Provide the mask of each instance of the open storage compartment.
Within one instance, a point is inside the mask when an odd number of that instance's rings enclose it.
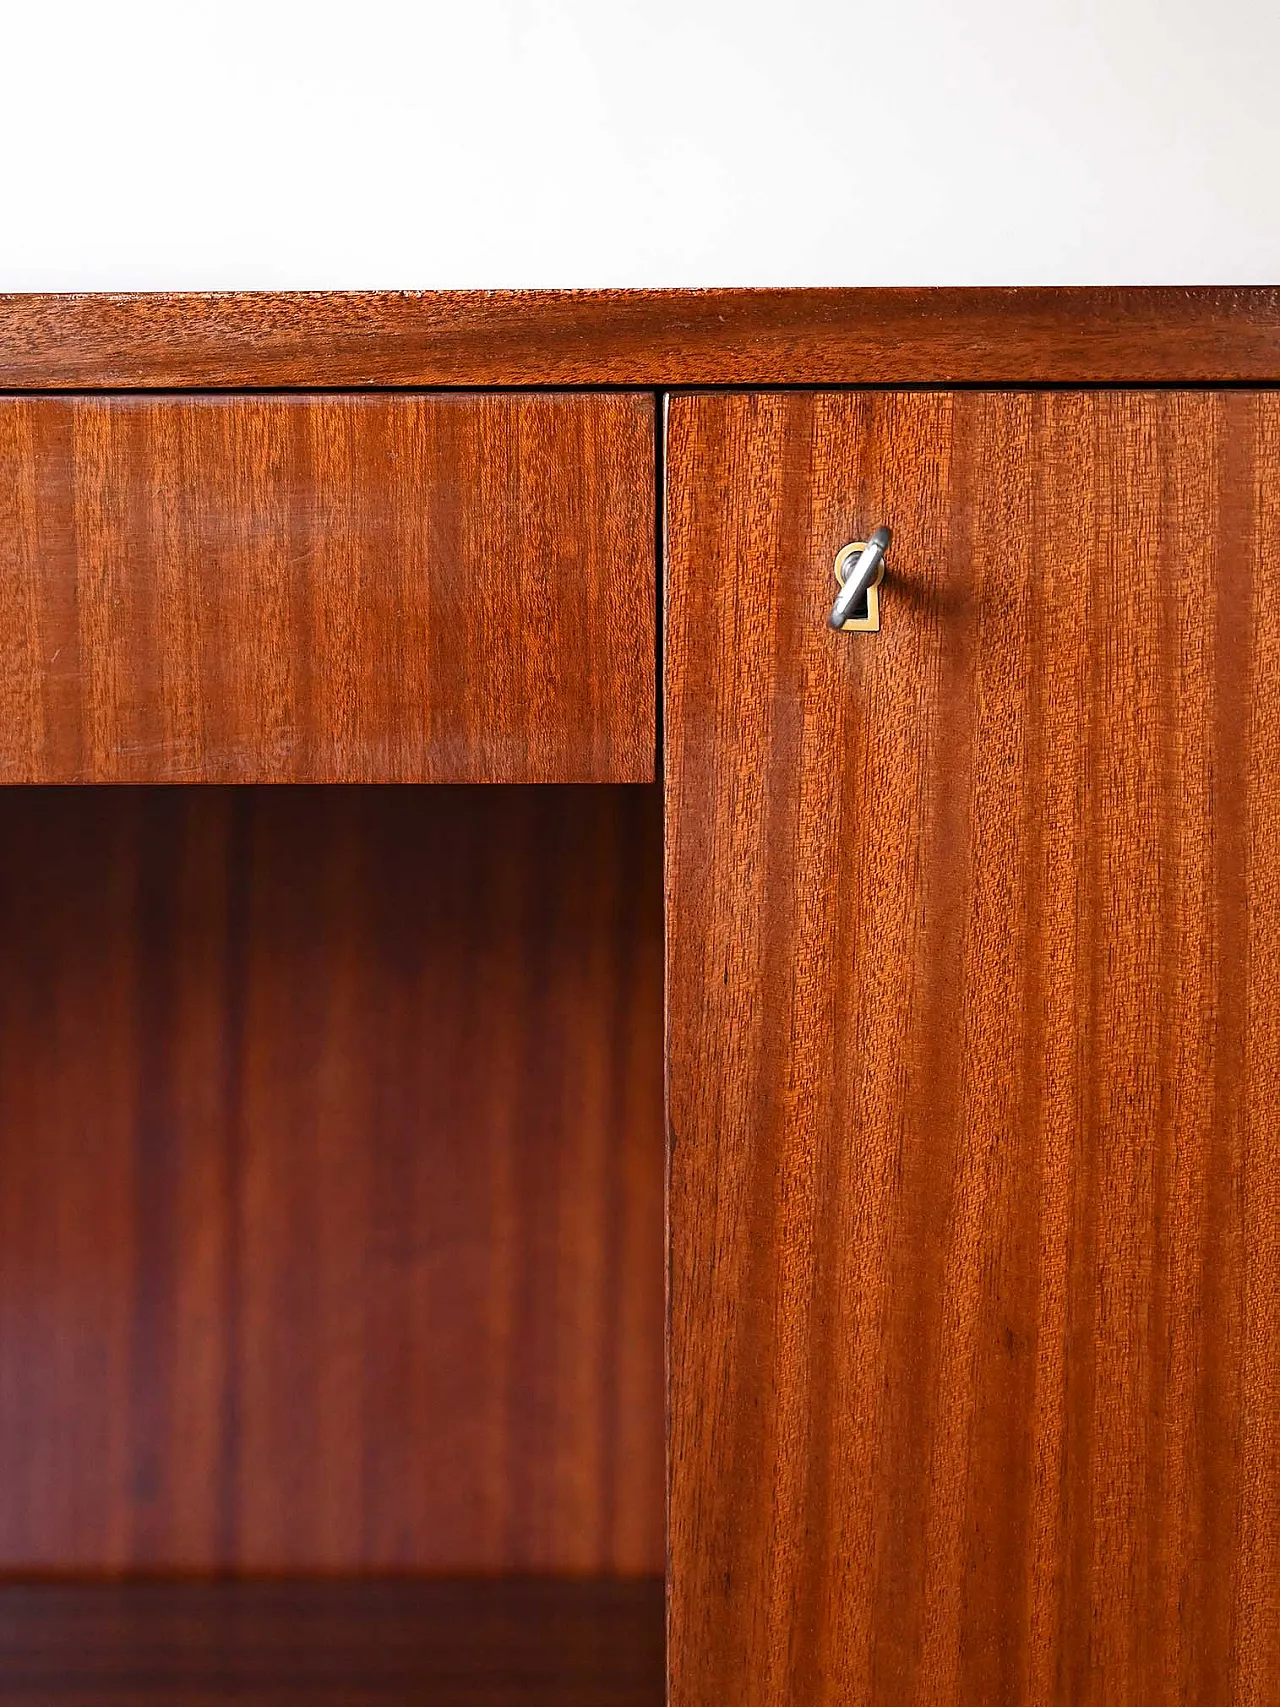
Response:
[[[0,801],[0,1701],[31,1704],[424,1702],[492,1707],[651,1707],[662,1700],[663,1439],[661,819],[656,787],[5,789]]]

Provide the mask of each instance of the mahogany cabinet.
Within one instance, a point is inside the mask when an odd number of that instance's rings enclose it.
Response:
[[[0,1701],[26,1707],[391,1707],[1187,1707],[1272,1707],[1280,1666],[1280,583],[1280,298],[1271,290],[0,297],[0,1516]],[[837,565],[888,528],[876,627],[832,629]]]

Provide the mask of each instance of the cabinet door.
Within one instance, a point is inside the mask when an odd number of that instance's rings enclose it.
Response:
[[[0,782],[651,781],[654,755],[654,399],[641,394],[411,394],[361,393],[0,397]]]
[[[667,690],[671,1276],[671,1707],[1274,1704],[1280,1669],[1280,397],[1253,392],[682,395],[668,409]],[[836,548],[882,523],[894,529],[877,635],[828,630]]]

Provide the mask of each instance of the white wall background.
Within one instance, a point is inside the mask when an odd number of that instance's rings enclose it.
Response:
[[[588,0],[0,0],[0,289],[1106,282],[1274,282],[1280,279],[1280,5],[1266,0]]]

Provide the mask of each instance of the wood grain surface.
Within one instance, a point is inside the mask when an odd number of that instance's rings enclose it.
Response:
[[[246,1583],[0,1586],[0,1702],[6,1707],[662,1707],[662,1580],[499,1579],[494,1581]]]
[[[671,402],[667,670],[671,1301],[671,1707],[969,1707],[1271,1707],[1280,1671],[1280,399],[1267,393],[1066,392],[682,397]],[[881,522],[895,530],[876,637],[828,632],[834,551]]]
[[[656,789],[334,789],[0,790],[0,1572],[661,1571],[663,1560],[663,1177],[660,815]]]
[[[654,761],[654,400],[628,395],[0,398],[0,781],[651,781]]]
[[[717,385],[1231,381],[1280,382],[1280,289],[1266,287],[832,289],[14,295],[0,296],[0,387],[15,389],[596,385]]]

